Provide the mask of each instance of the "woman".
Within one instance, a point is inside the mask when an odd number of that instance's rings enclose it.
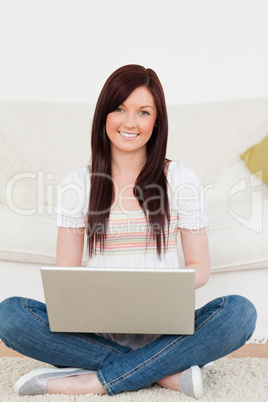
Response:
[[[168,128],[166,105],[162,86],[154,71],[137,65],[127,65],[116,70],[107,80],[97,102],[92,129],[92,164],[67,175],[62,184],[62,193],[58,201],[58,225],[57,266],[81,266],[85,227],[88,235],[88,265],[92,267],[137,267],[172,268],[176,269],[180,267],[176,244],[177,233],[179,227],[186,268],[194,268],[196,272],[196,289],[208,282],[210,266],[204,207],[204,195],[200,181],[194,172],[183,164],[165,159]],[[195,334],[190,336],[117,334],[84,334],[52,333],[49,329],[45,305],[37,301],[20,298],[10,298],[0,303],[0,337],[6,345],[28,356],[59,367],[28,373],[16,382],[15,389],[21,396],[48,393],[84,394],[89,393],[112,395],[124,391],[136,390],[155,384],[198,398],[203,396],[200,367],[233,351],[243,345],[253,333],[256,319],[255,307],[246,299],[237,295],[217,298],[195,312]],[[83,369],[71,369],[76,366]]]

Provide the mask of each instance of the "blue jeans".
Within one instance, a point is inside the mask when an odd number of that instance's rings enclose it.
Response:
[[[124,391],[137,390],[151,385],[166,376],[186,369],[193,365],[202,366],[211,361],[221,358],[242,346],[250,337],[254,331],[256,320],[256,310],[252,303],[244,297],[234,295],[215,299],[196,311],[195,320],[195,335],[185,336],[163,335],[151,343],[135,351],[128,347],[123,346],[92,333],[54,333],[50,331],[47,316],[46,305],[38,301],[24,298],[14,297],[4,300],[0,305],[0,339],[9,347],[27,356],[56,366],[73,367],[96,370],[98,378],[108,395],[112,395]]]

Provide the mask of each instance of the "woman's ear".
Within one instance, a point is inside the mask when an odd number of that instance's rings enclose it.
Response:
[[[155,127],[157,127],[157,121],[156,119],[154,126]]]

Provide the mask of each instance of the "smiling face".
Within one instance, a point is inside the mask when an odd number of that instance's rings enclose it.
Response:
[[[157,111],[154,98],[149,90],[144,85],[135,89],[123,103],[114,111],[107,115],[106,124],[106,132],[111,144],[111,150],[112,154],[117,151],[126,152],[133,152],[142,151],[146,156],[146,145],[152,134],[157,116]]]

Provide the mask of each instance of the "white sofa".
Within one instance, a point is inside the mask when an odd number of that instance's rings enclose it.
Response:
[[[268,186],[249,171],[238,155],[268,135],[268,99],[249,99],[243,100],[169,107],[169,140],[167,157],[181,161],[196,171],[203,182],[207,200],[208,232],[212,271],[209,283],[197,291],[196,300],[197,307],[217,296],[236,293],[247,297],[257,306],[258,322],[252,340],[259,341],[268,339],[268,324],[267,303],[265,299],[268,282]],[[57,230],[54,211],[58,187],[64,175],[88,163],[90,156],[90,130],[94,106],[89,104],[65,104],[33,102],[0,102],[0,301],[7,297],[15,295],[44,299],[39,268],[43,265],[55,264]],[[182,262],[183,258],[180,242],[178,242]]]

